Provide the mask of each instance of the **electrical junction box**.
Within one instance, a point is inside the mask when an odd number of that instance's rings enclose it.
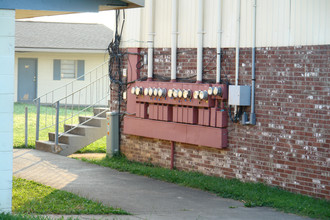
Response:
[[[251,91],[251,87],[249,86],[242,86],[230,85],[229,88],[229,97],[228,101],[229,105],[240,106],[250,106]]]

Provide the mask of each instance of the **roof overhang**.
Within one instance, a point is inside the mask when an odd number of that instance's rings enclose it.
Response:
[[[61,48],[36,48],[20,47],[16,47],[15,50],[15,52],[22,53],[34,52],[49,53],[87,53],[102,54],[107,53],[107,52],[106,48],[102,50],[100,49],[79,49]]]
[[[95,12],[107,10],[123,9],[140,7],[144,7],[144,0],[53,0],[49,1],[41,0],[0,0],[0,9],[16,9],[16,19],[29,18],[43,16],[57,15],[64,14],[82,12]]]

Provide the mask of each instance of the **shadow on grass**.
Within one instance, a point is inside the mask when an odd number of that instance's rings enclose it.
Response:
[[[58,214],[62,215],[73,214],[109,214],[126,215],[130,214],[121,209],[105,206],[99,202],[95,202],[91,200],[84,198],[68,192],[55,189],[35,182],[22,179],[18,178],[13,178],[13,212],[19,214]]]

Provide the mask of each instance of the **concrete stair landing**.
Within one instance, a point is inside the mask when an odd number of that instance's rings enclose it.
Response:
[[[59,142],[58,146],[55,146],[55,133],[51,131],[48,135],[49,139],[48,141],[36,141],[36,149],[38,150],[55,153],[60,155],[67,156],[72,154],[90,144],[105,136],[107,131],[106,112],[107,108],[94,108],[94,118],[91,116],[79,116],[79,124],[75,125],[65,124],[63,129],[70,132],[62,134],[59,138]],[[98,114],[102,112],[102,114]],[[83,124],[81,123],[86,122]],[[70,131],[68,130],[73,129]]]

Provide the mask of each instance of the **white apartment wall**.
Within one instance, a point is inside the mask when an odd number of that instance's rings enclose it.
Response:
[[[37,72],[38,76],[37,91],[37,97],[45,94],[55,89],[71,82],[74,79],[69,79],[53,80],[53,59],[85,60],[85,74],[92,70],[96,67],[100,65],[104,62],[108,60],[108,56],[106,53],[102,54],[96,54],[86,53],[82,54],[76,53],[56,53],[34,52],[16,52],[15,57],[15,96],[14,94],[15,101],[17,101],[18,69],[18,58],[33,58],[37,59]],[[82,81],[75,81],[73,88],[73,92],[89,84],[91,80],[96,79],[96,74],[98,78],[103,74],[107,74],[108,70],[106,65],[102,68],[98,68],[97,73],[95,70],[92,74],[92,79],[88,76]],[[90,89],[85,89],[81,91],[81,93],[76,95],[73,101],[74,104],[85,104],[89,103],[90,99]],[[41,102],[46,102],[48,103],[53,102],[62,97],[65,96],[66,90],[64,89],[60,89],[54,94],[54,98],[50,95],[46,98],[42,98]],[[109,84],[108,80],[94,85],[93,94],[97,88],[100,95],[103,89],[109,89]],[[70,84],[67,88],[67,95],[72,91],[72,87]],[[107,105],[108,100],[104,100],[101,104]],[[68,99],[67,102],[72,103],[72,99]]]
[[[14,56],[15,34],[15,10],[0,10],[0,76],[0,212],[11,212],[12,186],[13,151],[13,105],[14,83]]]
[[[291,46],[304,45],[324,45],[330,43],[330,28],[326,28],[330,25],[330,1],[326,0],[257,0],[257,27],[256,46],[260,47]],[[178,0],[178,47],[183,48],[194,48],[197,44],[197,0]],[[141,9],[132,9],[126,10],[126,17],[123,41],[123,47],[146,47],[147,35],[147,31],[146,27],[147,23],[146,11],[148,10],[150,0],[146,0],[145,8]],[[158,0],[154,0],[155,14],[155,48],[170,47],[171,33],[171,1]],[[235,47],[236,31],[236,0],[222,0],[223,4],[222,11],[222,40],[221,44],[223,48]],[[217,29],[216,25],[217,9],[218,0],[204,0],[204,47],[216,48],[216,35]],[[241,2],[241,32],[240,43],[242,47],[252,47],[252,0],[245,0]]]

